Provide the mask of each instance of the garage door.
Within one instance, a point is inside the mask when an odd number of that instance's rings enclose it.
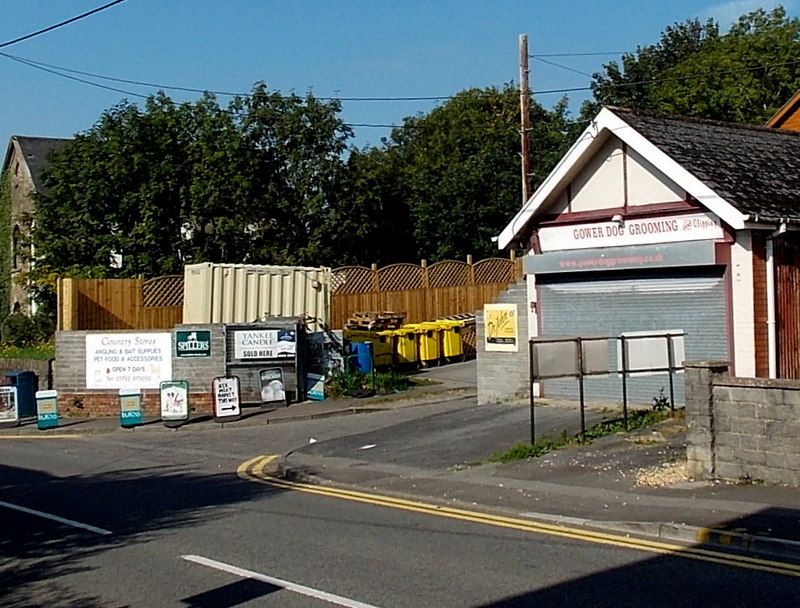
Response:
[[[624,332],[682,330],[685,334],[685,353],[688,360],[724,360],[728,359],[724,279],[720,268],[709,272],[662,276],[610,276],[602,278],[549,275],[537,277],[541,331],[542,336],[587,335],[617,336]],[[665,396],[669,394],[668,376],[663,373],[629,377],[628,392],[630,402],[650,403],[663,387]],[[622,403],[621,377],[614,375],[586,379],[586,400]],[[578,394],[577,379],[544,381],[544,396],[576,398]],[[676,402],[683,404],[683,373],[675,376]],[[616,346],[609,349],[613,370],[617,365]]]

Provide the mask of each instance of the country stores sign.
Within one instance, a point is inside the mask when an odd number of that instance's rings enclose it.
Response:
[[[627,246],[649,244],[720,239],[724,236],[720,220],[708,213],[695,214],[667,216],[592,223],[541,227],[538,234],[541,250],[545,252],[561,250]]]

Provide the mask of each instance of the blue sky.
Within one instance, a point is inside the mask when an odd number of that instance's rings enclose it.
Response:
[[[714,17],[725,27],[739,15],[761,6],[770,10],[778,3],[743,0],[725,2],[683,0],[661,1],[577,0],[562,2],[507,0],[305,0],[127,0],[121,4],[52,32],[1,49],[3,53],[46,64],[107,76],[164,85],[245,93],[260,79],[281,92],[313,93],[321,97],[415,97],[448,96],[470,87],[485,87],[518,80],[518,35],[528,34],[530,54],[577,53],[610,53],[600,56],[547,58],[589,75],[624,51],[656,42],[666,26],[695,17]],[[105,90],[68,80],[0,56],[3,92],[0,98],[0,138],[6,143],[11,134],[66,137],[90,128],[102,112],[125,98],[136,102],[157,88],[90,79],[129,93]],[[0,44],[105,4],[107,0],[0,0]],[[399,124],[404,117],[431,110],[437,101],[347,101],[342,114],[346,122],[356,124]],[[537,101],[550,108],[562,94],[536,92],[589,86],[589,76],[531,60],[531,85]],[[378,145],[389,129],[357,126],[354,145]],[[174,100],[194,100],[198,94],[166,90]],[[569,93],[574,113],[588,93]],[[781,2],[791,15],[797,15],[800,0]],[[218,96],[223,106],[230,98]]]

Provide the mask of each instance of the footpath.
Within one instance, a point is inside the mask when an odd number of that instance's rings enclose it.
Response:
[[[475,462],[439,468],[418,468],[388,459],[384,462],[354,457],[322,457],[311,444],[283,456],[271,472],[291,480],[328,485],[560,525],[725,549],[736,552],[800,562],[800,488],[766,485],[752,479],[738,483],[691,481],[685,475],[685,430],[682,419],[672,419],[653,427],[628,434],[609,435],[586,445],[561,449],[537,458],[506,463]],[[301,403],[270,411],[245,409],[242,419],[230,424],[247,427],[449,402],[475,396],[474,384],[444,377],[435,385],[416,388],[406,393],[366,398]],[[34,421],[26,421],[18,427],[0,429],[0,436],[18,435],[175,432],[154,419],[135,429],[121,429],[117,418],[67,418],[59,428],[39,431]],[[209,415],[193,417],[179,432],[200,432],[219,428]],[[509,448],[507,440],[497,437],[498,448]]]

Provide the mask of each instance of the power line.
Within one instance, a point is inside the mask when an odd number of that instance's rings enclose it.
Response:
[[[125,1],[126,0],[115,0],[104,5],[69,19],[31,33],[0,44],[0,48],[3,48],[54,30],[110,8]]]
[[[581,71],[549,60],[543,59],[539,56],[532,56],[533,59],[549,65],[563,69],[586,77],[593,78],[593,75]]]
[[[560,57],[572,57],[595,56],[602,56],[619,55],[630,54],[630,51],[616,51],[610,52],[597,52],[575,53],[562,53],[540,54],[531,54],[530,58],[551,57],[557,58]]]

